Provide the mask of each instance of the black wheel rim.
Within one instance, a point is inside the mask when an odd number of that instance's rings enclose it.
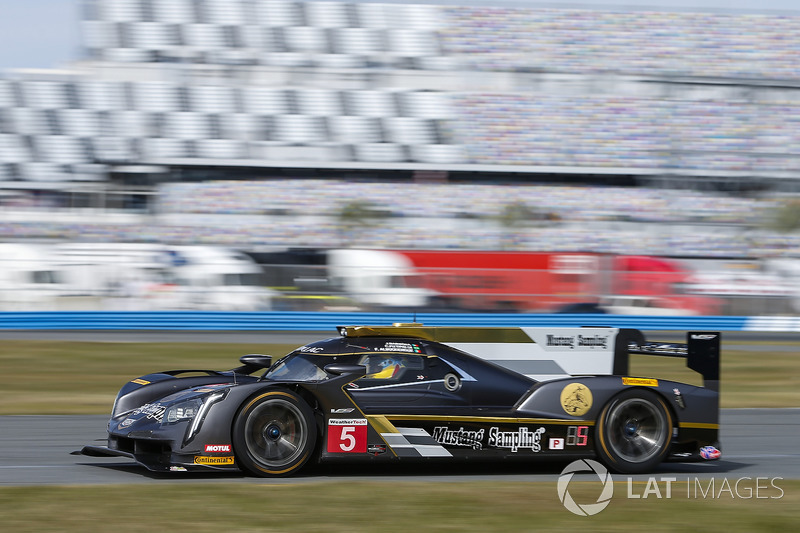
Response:
[[[644,462],[659,454],[662,450],[668,438],[667,420],[665,414],[652,402],[638,398],[631,398],[622,401],[611,409],[607,420],[608,428],[609,444],[614,453],[622,459],[634,463]]]
[[[248,451],[255,461],[269,468],[280,468],[291,464],[300,457],[304,450],[308,432],[307,422],[299,408],[292,403],[281,399],[272,399],[257,405],[248,416],[245,426],[245,441]]]

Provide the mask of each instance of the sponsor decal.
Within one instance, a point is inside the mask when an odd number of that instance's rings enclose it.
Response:
[[[705,446],[700,449],[700,455],[703,459],[708,460],[715,460],[721,458],[721,451],[713,446]]]
[[[349,413],[354,411],[354,408],[332,408],[331,411],[332,414],[344,414]]]
[[[591,392],[589,388],[581,383],[576,383],[567,384],[562,391],[560,397],[562,407],[566,413],[575,416],[581,416],[588,412],[592,405],[593,400]]]
[[[392,342],[386,342],[383,347],[376,348],[376,351],[405,352],[408,353],[422,353],[419,345],[414,343]]]
[[[549,441],[549,449],[552,450],[563,450],[565,445],[565,439],[563,438],[550,438]]]
[[[595,335],[591,336],[578,335],[578,346],[581,347],[604,348],[604,349],[608,347],[608,336]]]
[[[149,381],[142,379],[137,378],[137,379],[132,380],[131,383],[135,383],[141,385],[145,385],[150,384],[150,381]]]
[[[329,426],[365,426],[368,424],[367,419],[363,418],[349,419],[341,419],[335,418],[329,420]]]
[[[457,430],[451,430],[446,427],[435,427],[432,436],[438,443],[451,446],[463,446],[478,450],[482,449],[482,443],[484,435],[484,429],[473,431],[464,430],[462,426]]]
[[[201,456],[194,456],[194,464],[211,465],[230,465],[234,464],[234,457],[232,456],[213,457]]]
[[[367,452],[371,454],[376,456],[387,452],[387,448],[385,444],[370,444],[367,448]]]
[[[575,348],[575,336],[560,336],[548,334],[546,337],[546,345],[553,347],[562,347]]]
[[[488,446],[498,448],[509,449],[513,452],[517,452],[520,448],[529,449],[534,452],[541,452],[541,438],[545,431],[545,427],[541,427],[532,432],[526,427],[521,427],[514,431],[508,432],[500,431],[498,427],[493,427],[489,429]]]
[[[185,472],[188,470],[184,467],[180,466],[170,466],[169,469],[169,471],[176,472]]]
[[[609,336],[601,335],[579,335],[575,336],[565,335],[556,335],[548,334],[546,337],[546,346],[551,347],[561,347],[573,349],[578,348],[600,348],[607,349]]]
[[[204,452],[209,453],[231,453],[231,444],[226,444],[218,445],[206,444],[204,448]]]
[[[679,389],[677,388],[673,388],[673,391],[675,399],[676,404],[682,409],[685,409],[685,402],[683,397]]]
[[[319,347],[302,346],[296,350],[303,353],[318,353],[322,352],[325,348]]]
[[[710,340],[715,338],[718,336],[715,334],[695,334],[690,336],[692,337],[690,338],[697,340]]]
[[[643,378],[621,377],[623,385],[632,386],[658,386],[658,379]]]
[[[130,418],[127,418],[121,422],[118,426],[118,429],[122,429],[128,427],[134,423],[134,419]]]
[[[140,415],[144,414],[148,419],[153,419],[159,422],[161,422],[163,418],[163,415],[166,409],[167,408],[159,403],[155,403],[151,404],[146,404],[138,408],[131,413],[132,416]]]
[[[327,451],[330,453],[367,453],[367,421],[364,417],[355,419],[329,419],[328,424]]]

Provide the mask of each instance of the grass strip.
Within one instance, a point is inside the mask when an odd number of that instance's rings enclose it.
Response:
[[[110,412],[116,393],[124,383],[139,376],[156,371],[182,368],[226,370],[238,366],[238,356],[249,353],[265,353],[279,357],[294,349],[296,345],[272,344],[139,343],[36,341],[11,341],[3,341],[0,350],[0,414],[104,414]],[[800,344],[796,351],[770,351],[767,345],[762,352],[724,350],[722,358],[722,407],[800,407],[800,388],[796,386],[796,376],[800,374]],[[700,385],[699,375],[687,369],[682,359],[634,356],[631,361],[631,375],[656,377]]]
[[[727,494],[691,497],[676,489],[668,500],[662,483],[661,498],[627,499],[625,482],[615,482],[615,494],[608,507],[595,516],[581,517],[568,512],[559,501],[555,482],[338,482],[279,484],[172,484],[89,487],[40,487],[0,488],[0,521],[6,531],[117,532],[180,530],[193,532],[250,531],[352,532],[357,531],[405,532],[409,530],[443,532],[530,531],[564,531],[577,530],[620,532],[664,532],[677,530],[715,532],[793,531],[800,517],[800,481],[777,480],[780,489],[748,498]],[[597,499],[598,483],[588,483],[592,499]],[[587,496],[573,489],[574,481],[569,488],[576,501]]]

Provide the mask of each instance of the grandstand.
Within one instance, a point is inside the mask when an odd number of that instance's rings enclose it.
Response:
[[[769,194],[734,199],[718,191],[800,192],[800,46],[791,36],[800,35],[800,15],[542,7],[492,7],[425,4],[275,0],[89,0],[83,3],[83,60],[58,71],[10,71],[0,81],[0,204],[9,207],[0,219],[0,238],[206,242],[256,246],[329,245],[338,239],[335,214],[343,201],[365,201],[383,207],[404,224],[379,224],[364,246],[497,247],[506,229],[477,223],[467,215],[491,218],[509,201],[520,199],[558,215],[561,225],[524,230],[514,245],[524,248],[610,251],[630,245],[639,251],[688,255],[798,255],[799,238],[741,227],[759,227],[776,202]],[[662,188],[705,189],[676,199]],[[60,207],[65,211],[44,221],[31,214]],[[406,199],[400,203],[391,183],[404,182]],[[597,188],[580,193],[564,185],[588,183]],[[704,223],[686,238],[681,226]],[[360,180],[358,193],[341,180]]]

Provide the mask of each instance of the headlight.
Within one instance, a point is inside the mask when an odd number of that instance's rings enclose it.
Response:
[[[203,404],[202,399],[194,399],[188,401],[182,402],[169,407],[166,412],[163,419],[163,424],[169,424],[192,419],[197,415]]]
[[[213,404],[222,399],[227,394],[224,392],[218,392],[207,396],[193,399],[174,404],[167,409],[164,415],[162,425],[172,424],[184,421],[191,421],[184,440],[184,444],[192,440],[199,431],[202,423],[207,413]]]

